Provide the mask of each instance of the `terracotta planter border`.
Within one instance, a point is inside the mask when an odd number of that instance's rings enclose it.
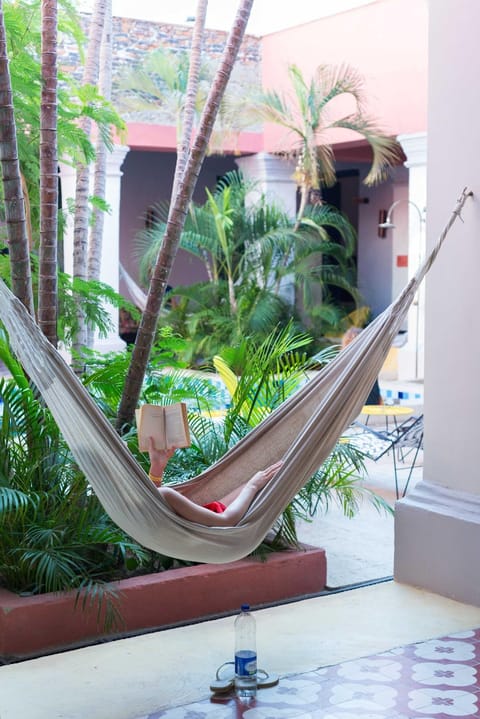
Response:
[[[297,551],[287,551],[269,555],[265,561],[253,558],[217,565],[199,565],[122,580],[113,584],[119,594],[119,609],[124,621],[123,632],[107,633],[97,625],[97,608],[75,608],[75,592],[22,597],[0,588],[0,656],[7,660],[18,659],[90,644],[95,642],[209,618],[236,611],[244,601],[256,606],[297,598],[324,590],[326,581],[326,558],[324,549],[305,546]]]

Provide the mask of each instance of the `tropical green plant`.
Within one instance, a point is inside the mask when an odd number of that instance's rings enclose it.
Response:
[[[290,93],[282,94],[272,90],[261,93],[253,102],[252,112],[265,121],[280,125],[288,131],[292,140],[292,149],[285,153],[297,162],[294,176],[300,188],[300,203],[297,215],[297,223],[303,218],[311,191],[318,191],[321,187],[334,184],[336,177],[334,152],[328,137],[330,130],[343,129],[354,132],[366,140],[370,146],[373,154],[372,165],[364,181],[368,186],[382,180],[388,168],[398,163],[401,155],[396,141],[386,136],[379,128],[375,120],[369,116],[365,109],[364,81],[357,70],[347,65],[334,66],[326,65],[319,66],[310,81],[306,80],[298,66],[291,64],[288,69],[290,84]],[[355,108],[345,114],[336,110],[336,101],[342,97],[350,97]]]
[[[108,582],[135,569],[146,558],[145,550],[117,528],[106,514],[78,468],[50,413],[44,406],[10,352],[4,332],[0,336],[0,359],[9,369],[12,377],[0,379],[0,397],[2,404],[0,429],[0,583],[12,591],[31,594],[78,589],[77,600],[84,605],[93,604],[107,625],[115,623],[118,628],[120,619],[116,594]]]
[[[106,337],[111,330],[111,318],[107,305],[124,309],[137,319],[139,315],[139,311],[121,295],[113,290],[108,284],[95,280],[86,280],[74,279],[66,273],[57,271],[57,282],[59,290],[59,300],[57,316],[57,335],[64,347],[70,348],[77,329],[77,305],[80,299],[83,305],[88,324],[98,332],[100,337]],[[0,279],[10,286],[11,282],[10,272],[11,268],[8,255],[4,254],[6,248],[2,251],[0,242]],[[37,258],[34,253],[31,257],[32,263],[32,281],[34,290],[37,288],[39,268]],[[34,299],[39,295],[34,292]]]
[[[94,83],[78,87],[73,79],[64,73],[58,73],[59,84],[57,92],[55,65],[50,59],[55,56],[57,30],[75,37],[79,42],[83,38],[73,6],[66,0],[51,4],[20,0],[20,2],[6,2],[0,12],[7,42],[2,43],[4,70],[2,77],[7,89],[10,82],[13,92],[13,110],[7,94],[3,93],[0,102],[10,120],[1,127],[9,129],[9,140],[2,153],[3,161],[13,157],[19,159],[16,186],[5,182],[1,194],[6,210],[7,231],[16,233],[8,238],[13,289],[33,313],[33,305],[29,297],[32,291],[28,252],[39,252],[42,269],[40,275],[38,309],[39,322],[51,341],[56,343],[57,269],[58,230],[64,226],[64,218],[56,212],[56,192],[58,181],[58,159],[84,166],[94,159],[95,151],[86,131],[80,126],[84,122],[95,122],[100,139],[108,148],[112,148],[112,128],[123,129],[123,123],[111,105],[102,98]],[[12,191],[18,199],[16,214],[13,218],[8,215]],[[21,223],[16,215],[24,209],[26,214]],[[40,61],[43,51],[48,58],[42,67]],[[47,164],[40,173],[40,145],[43,165]],[[41,44],[40,18],[44,19]],[[58,139],[58,154],[53,139],[55,134]],[[81,325],[81,315],[75,323],[77,330]],[[58,27],[54,16],[58,5]],[[39,192],[40,187],[45,190],[41,199]],[[39,219],[40,215],[42,219],[41,233]]]
[[[198,123],[215,75],[215,61],[199,52],[203,41],[204,26],[202,22],[200,42],[196,42],[195,33],[198,29],[198,22],[201,18],[200,6],[197,6],[192,50],[186,51],[161,47],[145,54],[138,64],[125,66],[119,71],[114,80],[114,104],[130,120],[143,119],[146,114],[162,123],[176,127],[177,149],[180,149],[182,136],[190,139],[194,128]],[[231,81],[221,101],[209,146],[209,152],[223,153],[226,141],[234,141],[241,130],[253,125],[251,114],[245,104],[245,94],[251,92],[245,86],[245,79],[241,82],[236,81],[234,68]],[[189,95],[189,80],[192,70],[192,62],[196,69],[196,80]],[[185,112],[190,99],[191,106],[191,121],[186,121]],[[207,3],[203,0],[205,14]]]
[[[7,40],[9,72],[14,93],[14,110],[20,165],[26,191],[27,216],[31,225],[29,238],[31,247],[36,247],[38,242],[40,195],[39,158],[41,91],[40,2],[17,2],[3,2],[3,10]],[[97,126],[101,137],[111,146],[112,127],[120,131],[125,126],[111,104],[105,101],[94,86],[88,85],[80,88],[73,78],[60,70],[58,93],[58,154],[61,161],[80,162],[92,162],[95,157],[95,150],[90,140],[78,124],[79,117],[88,116]],[[62,0],[58,4],[58,31],[74,37],[81,50],[86,38],[81,30],[77,12],[68,0]]]
[[[7,367],[11,378],[0,378],[0,400],[2,404],[0,427],[0,583],[15,592],[30,593],[78,589],[78,603],[84,606],[93,605],[98,611],[99,620],[121,626],[116,594],[110,582],[134,574],[142,574],[165,570],[178,564],[177,560],[143,548],[114,525],[99,503],[77,466],[50,413],[43,404],[10,351],[6,335],[3,331],[0,335],[0,359]],[[179,367],[175,368],[175,356],[183,341],[168,328],[162,328],[152,354],[152,362],[141,401],[174,402],[182,400],[204,412],[218,398],[212,383],[196,375],[184,375]],[[114,422],[129,359],[127,351],[107,355],[93,352],[88,353],[87,373],[83,378],[84,384],[107,418]],[[148,456],[139,452],[136,431],[132,429],[125,436],[125,440],[141,465],[148,469]],[[186,470],[178,477],[188,476]]]
[[[189,53],[182,51],[176,52],[163,48],[157,48],[144,56],[141,64],[124,68],[114,81],[115,103],[121,112],[146,112],[153,113],[160,111],[165,123],[176,126],[178,141],[182,135],[182,123],[186,100],[190,62]],[[202,108],[205,103],[212,77],[207,65],[203,62],[200,67],[199,82],[194,106],[196,119],[200,116]]]
[[[300,318],[283,288],[287,280],[293,281],[302,303],[304,319],[318,337],[326,329],[337,326],[341,318],[361,302],[355,287],[352,257],[355,246],[355,233],[347,219],[332,207],[323,205],[311,209],[295,232],[289,217],[262,195],[255,204],[246,200],[255,188],[254,183],[245,182],[239,173],[232,172],[227,174],[218,184],[213,193],[207,190],[207,200],[203,206],[192,205],[181,239],[181,247],[203,263],[208,280],[185,287],[175,287],[169,295],[172,301],[165,320],[191,341],[186,361],[195,362],[218,353],[225,346],[238,344],[246,336],[266,337],[277,325],[285,326],[293,316],[301,327]],[[141,231],[137,238],[135,251],[139,260],[141,278],[144,284],[148,283],[163,234],[167,209],[159,204],[156,213],[159,221],[153,228]],[[341,306],[333,298],[331,289],[339,286],[350,294],[351,303]],[[331,239],[331,231],[336,231],[338,240]]]

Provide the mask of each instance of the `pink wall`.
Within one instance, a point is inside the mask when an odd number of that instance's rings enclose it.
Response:
[[[296,63],[307,78],[319,64],[350,64],[364,76],[368,111],[377,119],[382,129],[393,135],[424,131],[427,123],[427,41],[428,25],[427,0],[378,0],[360,8],[265,36],[262,40],[262,69],[264,86],[279,91],[288,86],[286,69],[289,64]],[[285,132],[271,127],[265,127],[265,151],[278,150],[278,142],[285,139]],[[340,130],[334,141],[350,140]]]
[[[126,144],[133,150],[160,150],[165,151],[172,150],[176,150],[176,128],[172,126],[160,125],[134,122],[127,125],[127,135]],[[224,143],[223,152],[232,154],[239,153],[256,153],[261,151],[263,145],[262,134],[258,132],[243,132],[236,138],[227,138]]]
[[[138,260],[134,257],[135,234],[144,227],[144,219],[147,208],[161,201],[169,201],[175,165],[175,155],[170,152],[141,152],[131,151],[127,155],[122,168],[124,174],[121,187],[120,236],[120,261],[130,275],[137,281]],[[234,158],[227,156],[208,156],[203,165],[194,199],[199,204],[206,200],[205,186],[213,189],[218,179],[227,172],[236,169]],[[170,276],[170,285],[189,284],[206,278],[206,274],[200,261],[180,249]],[[125,289],[121,283],[121,291]]]

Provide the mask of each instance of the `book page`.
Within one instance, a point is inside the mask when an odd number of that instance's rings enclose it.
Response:
[[[175,447],[187,447],[191,444],[188,422],[186,405],[181,403],[165,406],[149,404],[142,405],[136,412],[139,451],[149,451],[149,437],[153,437],[154,447],[159,450]]]
[[[166,444],[167,448],[172,447],[186,447],[190,445],[190,436],[188,424],[186,405],[182,403],[164,407],[165,415],[166,439]]]
[[[160,450],[166,448],[165,435],[165,415],[163,406],[157,405],[146,404],[141,406],[138,412],[137,424],[138,430],[138,445],[140,451],[148,451],[149,447],[149,437],[153,438],[155,448]]]

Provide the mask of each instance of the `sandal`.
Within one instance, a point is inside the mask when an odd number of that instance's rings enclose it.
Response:
[[[226,693],[233,689],[235,679],[234,675],[223,678],[221,676],[222,670],[227,666],[234,666],[235,662],[226,662],[217,669],[216,678],[210,685],[210,690],[215,693]],[[268,674],[264,669],[257,669],[257,689],[275,686],[279,681],[279,677],[274,674]]]

